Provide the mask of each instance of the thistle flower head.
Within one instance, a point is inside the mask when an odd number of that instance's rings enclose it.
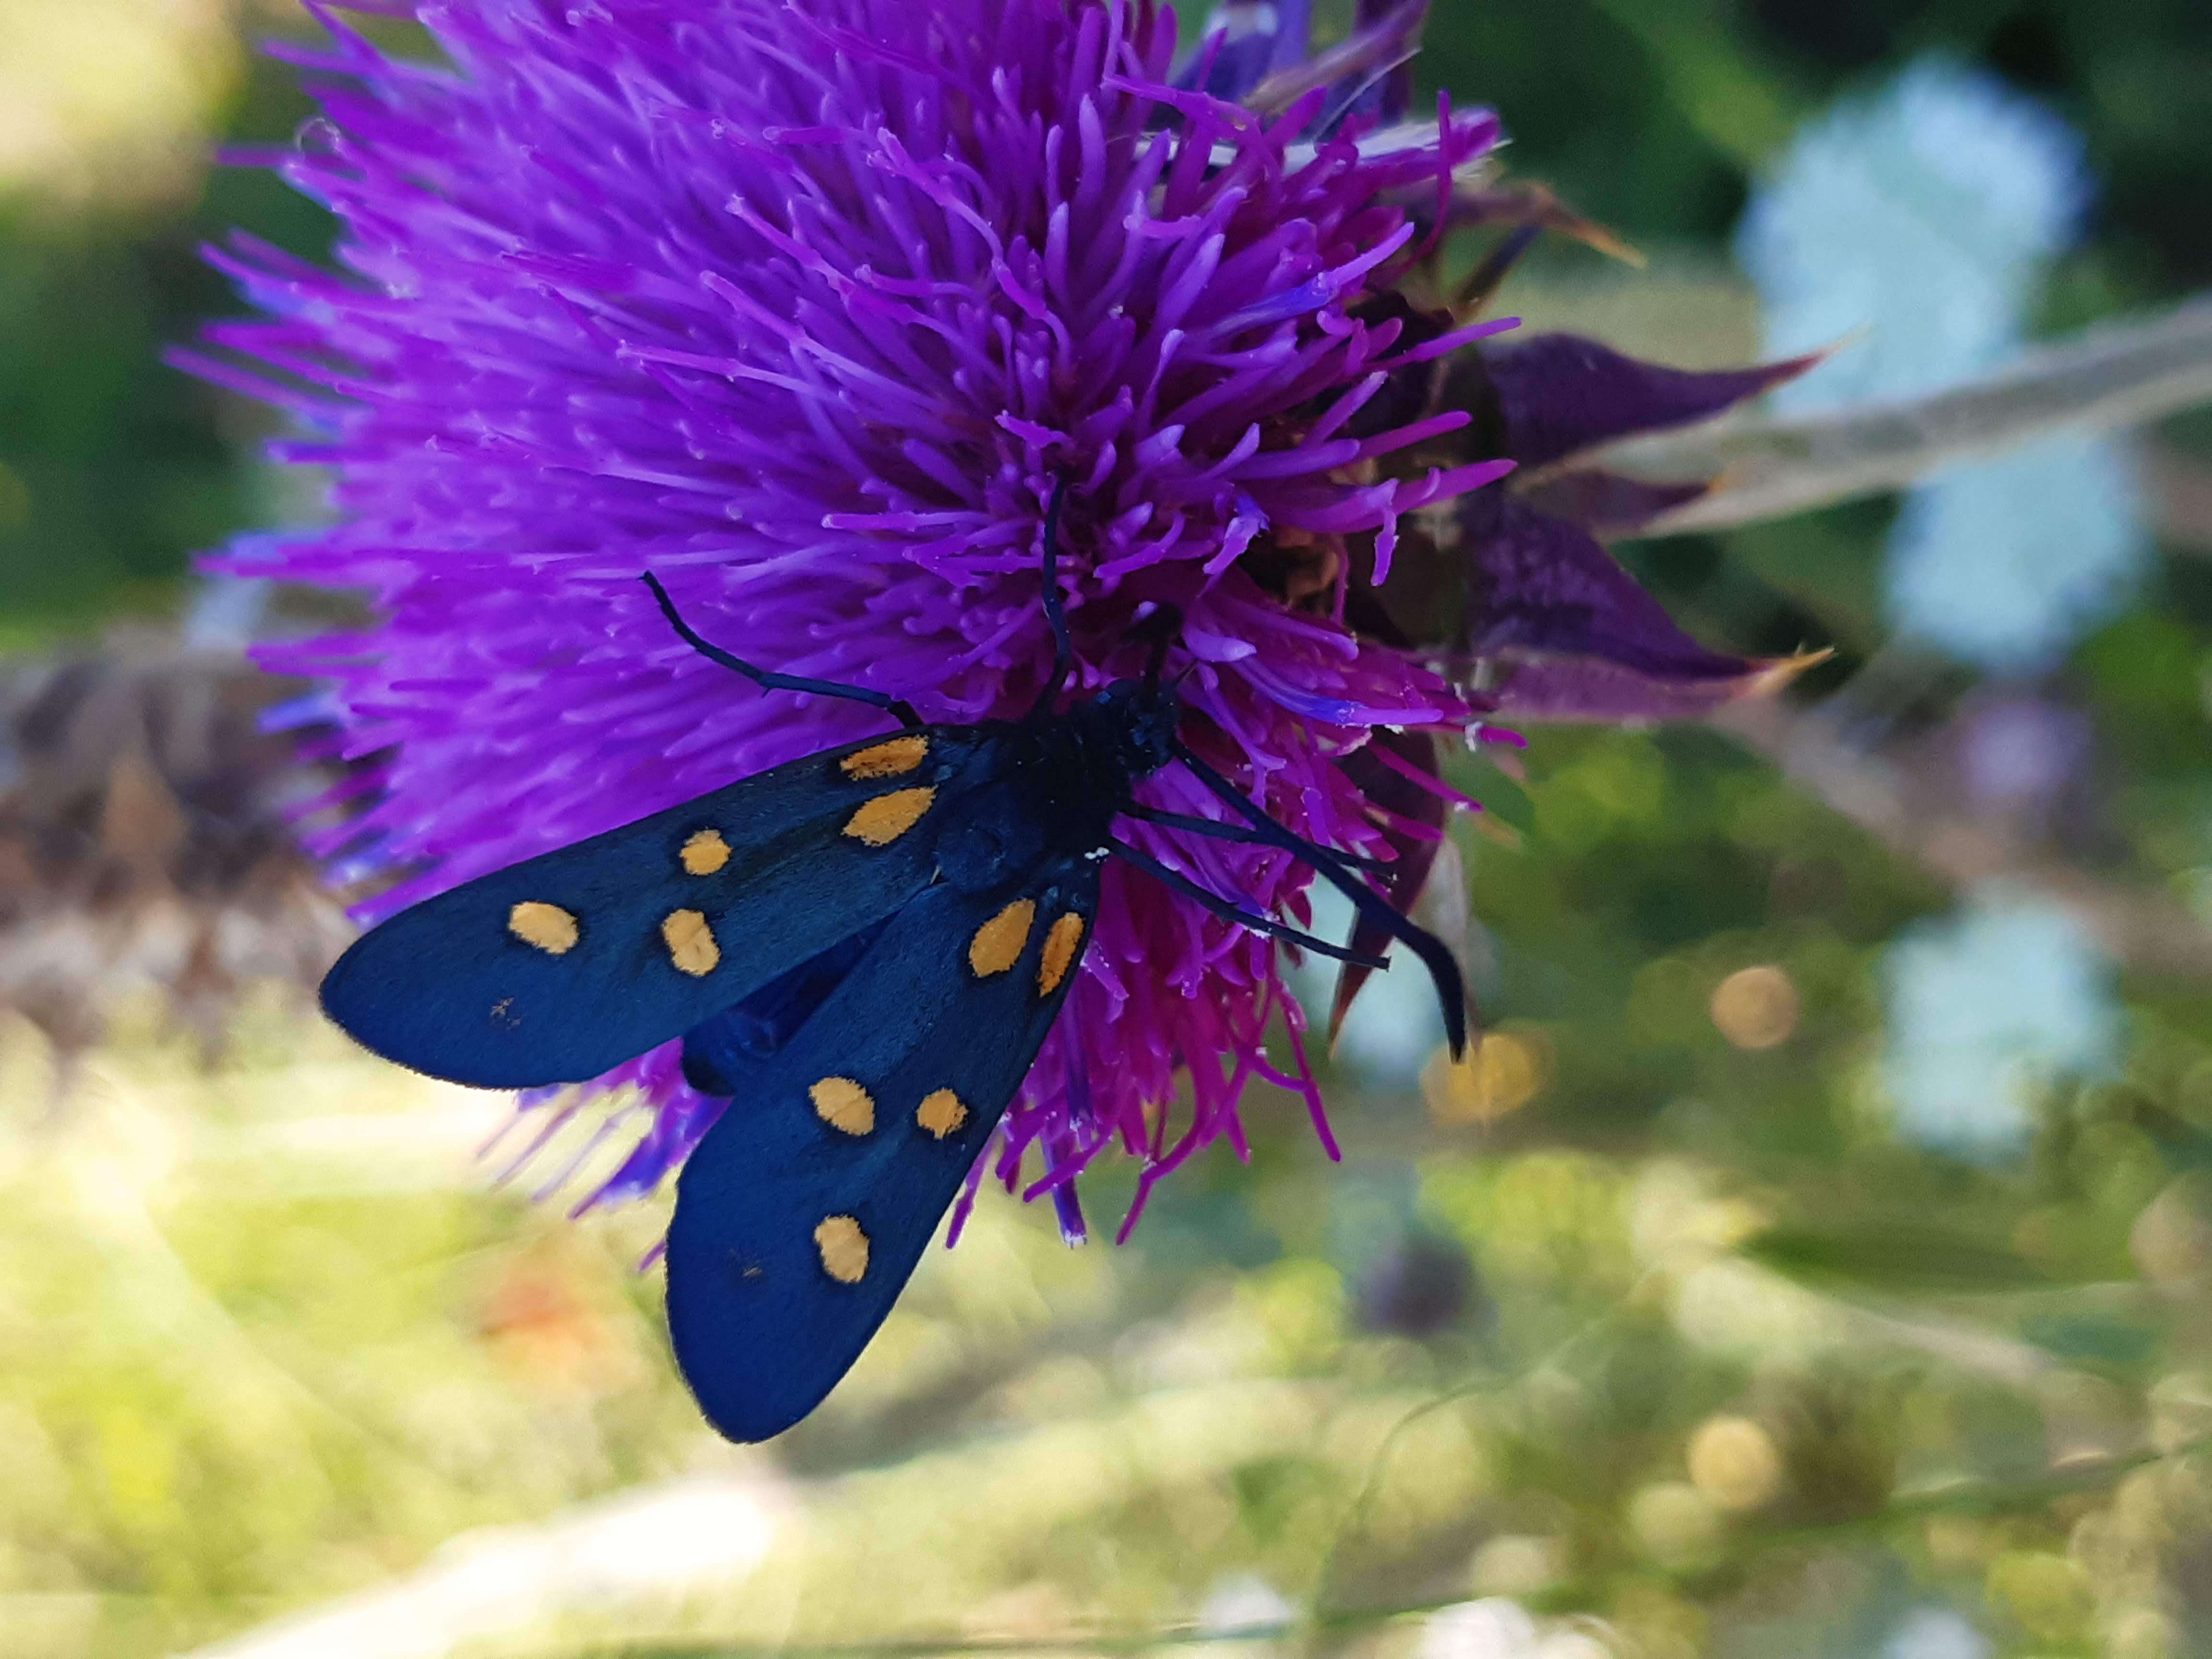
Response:
[[[266,316],[210,331],[230,356],[190,366],[289,408],[305,429],[279,456],[331,469],[337,523],[254,545],[253,574],[368,592],[381,619],[371,631],[265,647],[267,666],[330,679],[349,754],[385,756],[366,802],[319,850],[394,877],[366,918],[873,728],[854,704],[753,690],[674,640],[639,578],[654,571],[703,635],[767,667],[874,688],[937,720],[969,721],[1025,708],[1053,659],[1040,594],[1042,518],[1064,482],[1059,563],[1083,690],[1131,672],[1145,652],[1131,629],[1158,605],[1179,607],[1186,738],[1304,836],[1388,856],[1395,844],[1346,765],[1378,728],[1467,729],[1479,710],[1425,660],[1346,622],[1347,587],[1386,580],[1407,514],[1495,481],[1512,463],[1480,453],[1407,464],[1471,424],[1467,408],[1411,408],[1389,396],[1496,325],[1408,326],[1388,299],[1462,177],[1497,137],[1486,112],[1384,126],[1323,76],[1261,112],[1230,100],[1301,52],[1225,57],[1219,34],[1176,79],[1173,16],[1143,0],[451,0],[418,10],[447,63],[398,62],[329,19],[334,46],[299,58],[325,112],[280,169],[339,216],[341,272],[311,268],[245,239],[216,257]],[[1310,1072],[1275,1073],[1261,1042],[1272,1017],[1300,1027],[1267,943],[1116,868],[1077,989],[1004,1128],[995,1166],[1011,1186],[1031,1143],[1073,1227],[1073,1176],[1116,1140],[1160,1172],[1236,1126],[1238,1092],[1256,1074],[1293,1084],[1320,1112]],[[635,1085],[645,1131],[608,1193],[649,1188],[695,1142],[720,1104],[686,1091],[672,1044],[605,1080]],[[1129,839],[1218,892],[1300,917],[1304,872],[1278,854],[1129,824]],[[1146,786],[1158,807],[1216,815],[1201,787],[1171,767]],[[1187,1070],[1194,1115],[1171,1132],[1164,1109]]]

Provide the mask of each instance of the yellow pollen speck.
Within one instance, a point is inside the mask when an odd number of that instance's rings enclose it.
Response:
[[[1039,994],[1048,997],[1058,988],[1073,962],[1084,935],[1085,921],[1079,914],[1069,912],[1057,918],[1049,930],[1043,948],[1039,971]]]
[[[901,775],[916,769],[929,752],[927,735],[915,733],[888,740],[858,750],[843,757],[839,765],[848,778],[857,780],[870,780]]]
[[[916,1110],[916,1120],[920,1127],[941,1140],[961,1127],[968,1117],[967,1109],[951,1089],[939,1089],[924,1098]]]
[[[732,855],[731,849],[718,831],[710,828],[698,830],[688,838],[680,850],[679,858],[684,870],[694,877],[715,874],[727,865]]]
[[[826,1218],[812,1232],[824,1269],[833,1279],[848,1285],[860,1283],[866,1274],[869,1256],[869,1240],[855,1219],[848,1215],[835,1215]]]
[[[695,978],[703,976],[718,966],[720,952],[702,913],[694,909],[678,909],[665,918],[659,928],[675,969]]]
[[[970,967],[979,977],[988,977],[1010,969],[1019,958],[1034,920],[1036,907],[1033,901],[1024,897],[1010,903],[975,933],[967,953]]]
[[[842,1077],[825,1078],[811,1086],[809,1094],[817,1114],[829,1125],[853,1136],[869,1134],[874,1127],[874,1104],[869,1094],[854,1081]]]
[[[878,848],[889,845],[916,823],[933,803],[936,792],[933,787],[923,787],[892,792],[867,801],[857,809],[843,828],[843,834]]]
[[[550,903],[532,901],[515,903],[509,911],[508,929],[514,938],[557,957],[572,949],[580,940],[580,928],[576,917],[570,913]]]

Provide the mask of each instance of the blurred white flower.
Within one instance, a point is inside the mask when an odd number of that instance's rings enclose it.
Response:
[[[1959,1613],[1947,1608],[1924,1607],[1913,1610],[1899,1625],[1881,1649],[1881,1659],[1986,1659],[1993,1649],[1990,1641]]]
[[[2120,609],[2141,580],[2152,550],[2139,518],[2140,492],[2124,443],[2106,437],[2061,434],[1986,462],[1961,466],[1932,478],[1907,496],[1889,541],[1885,584],[1888,618],[1898,634],[1921,640],[1962,660],[2000,672],[2032,672],[2049,665],[2084,629]]]
[[[2089,192],[2081,140],[2065,123],[1993,76],[1941,57],[1917,60],[1878,93],[1846,100],[1805,127],[1753,199],[1738,233],[1738,255],[1761,293],[1768,349],[1781,356],[1843,343],[1830,362],[1772,394],[1778,408],[1801,410],[1914,397],[1995,368],[2016,352],[2049,260],[2072,240]],[[1895,630],[1989,671],[2021,674],[2046,668],[2082,632],[2117,610],[2133,592],[2149,555],[2137,488],[2124,447],[2113,439],[2062,435],[1994,460],[1954,468],[1911,492],[1892,535],[1886,574],[1887,611]]]
[[[1449,1606],[1431,1615],[1422,1628],[1419,1659],[1610,1659],[1610,1650],[1593,1636],[1569,1626],[1541,1625],[1513,1601],[1495,1597]]]
[[[182,628],[186,646],[198,649],[242,649],[258,638],[266,616],[271,586],[262,579],[222,576],[200,582],[187,608]]]
[[[1953,917],[1910,927],[1890,945],[1885,959],[1890,1038],[1884,1068],[1899,1132],[1912,1139],[1968,1157],[1996,1159],[2018,1151],[2029,1129],[2028,1103],[2034,1087],[2056,1073],[2094,1075],[2112,1069],[2122,1036],[2109,963],[2069,912],[2050,903],[1998,891],[1979,896]]]
[[[2088,194],[2081,140],[2064,123],[1992,76],[1939,56],[1917,60],[1873,95],[1848,99],[1800,130],[1787,154],[1754,197],[1738,233],[1737,254],[1761,294],[1769,354],[1790,356],[1859,336],[1826,364],[1772,393],[1778,407],[1802,410],[1906,397],[1946,386],[2010,354],[2047,260],[2070,240]]]
[[[1295,1616],[1295,1608],[1267,1580],[1255,1574],[1231,1574],[1218,1579],[1209,1589],[1200,1607],[1198,1621],[1200,1632],[1211,1637],[1229,1637],[1246,1632],[1271,1632],[1281,1628]]]

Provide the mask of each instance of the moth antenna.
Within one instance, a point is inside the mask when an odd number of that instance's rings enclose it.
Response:
[[[1042,603],[1056,647],[1053,670],[1028,717],[1036,720],[1048,713],[1074,666],[1074,651],[1057,581],[1058,528],[1067,481],[1063,474],[1056,479],[1042,526]]]
[[[641,577],[675,633],[696,653],[719,665],[745,677],[763,691],[781,690],[805,693],[861,702],[890,714],[907,730],[918,730],[924,725],[908,702],[869,689],[845,684],[787,675],[761,668],[707,641],[683,617],[670,594],[656,575],[648,570]]]

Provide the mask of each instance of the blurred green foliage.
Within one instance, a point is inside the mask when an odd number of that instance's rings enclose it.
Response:
[[[263,412],[183,376],[161,361],[165,348],[190,341],[205,319],[239,309],[227,283],[199,259],[198,249],[238,226],[306,256],[320,257],[329,245],[328,216],[262,170],[193,167],[186,196],[56,202],[40,194],[35,179],[0,179],[0,646],[21,647],[63,634],[84,634],[118,611],[155,617],[173,611],[190,556],[282,515],[285,503],[257,459],[258,441],[274,428]],[[210,130],[171,134],[171,143],[198,151],[217,137],[237,144],[284,143],[312,109],[288,68],[256,57],[238,87],[204,112]]]
[[[2141,1008],[2125,1075],[2042,1092],[2033,1153],[2013,1168],[1978,1169],[1909,1148],[1891,1133],[1873,1073],[1875,953],[1941,895],[1712,737],[1553,733],[1531,746],[1530,825],[1517,850],[1469,841],[1476,902],[1499,942],[1489,1049],[1525,1058],[1470,1092],[1436,1063],[1418,1097],[1328,1080],[1346,1163],[1328,1164],[1287,1097],[1252,1102],[1253,1160],[1209,1157],[1162,1188],[1131,1247],[1066,1251],[1045,1213],[989,1195],[958,1251],[933,1256],[875,1348],[824,1408],[768,1455],[723,1448],[699,1425],[666,1361],[652,1278],[634,1272],[659,1221],[649,1207],[574,1223],[525,1194],[591,1131],[579,1123],[504,1190],[471,1155],[504,1103],[400,1075],[350,1052],[283,988],[248,999],[214,1072],[148,1007],[65,1078],[33,1027],[0,1030],[0,1299],[11,1364],[0,1372],[0,1609],[39,1655],[156,1653],[452,1559],[432,1550],[465,1529],[550,1516],[595,1493],[676,1492],[704,1474],[754,1483],[775,1523],[750,1574],[672,1551],[658,1568],[563,1599],[518,1571],[492,1652],[692,1652],[1015,1638],[1054,1646],[1201,1620],[1224,1578],[1256,1575],[1328,1641],[1394,1653],[1414,1639],[1405,1610],[1507,1593],[1554,1618],[1588,1617],[1621,1654],[1870,1652],[1833,1641],[1931,1604],[1965,1609],[2011,1653],[2185,1653],[2212,1492],[2212,1332],[2201,1319],[2212,1253],[2212,1014]],[[1797,1011],[1771,1044],[1718,999],[1746,969],[1784,976]],[[1119,1167],[1085,1191],[1106,1225],[1131,1191]]]

